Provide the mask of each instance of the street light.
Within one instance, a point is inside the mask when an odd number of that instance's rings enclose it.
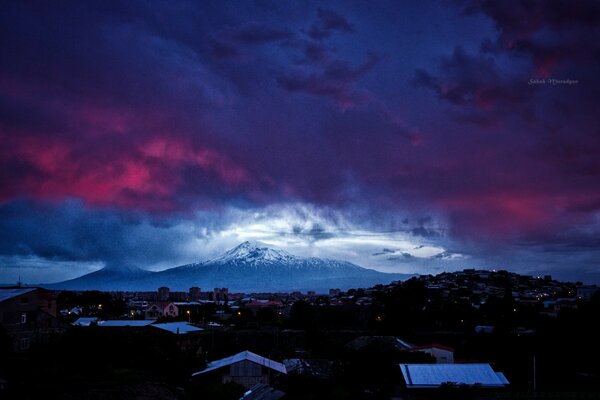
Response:
[[[188,315],[188,322],[191,323],[191,314],[190,310],[187,310],[186,312]]]

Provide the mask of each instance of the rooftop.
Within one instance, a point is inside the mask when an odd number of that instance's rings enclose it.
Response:
[[[405,381],[408,388],[434,388],[439,387],[444,384],[469,385],[475,385],[490,388],[497,388],[506,386],[509,383],[502,373],[498,373],[493,370],[489,364],[400,364],[400,368]]]
[[[11,299],[12,298],[37,290],[37,288],[0,288],[0,302]]]
[[[203,331],[204,329],[197,327],[186,322],[180,322],[174,322],[155,324],[150,325],[150,326],[176,334],[185,334],[195,332]]]
[[[99,321],[97,326],[104,327],[141,327],[149,325],[155,321],[149,320],[107,320],[103,321]]]
[[[284,364],[277,362],[248,351],[245,351],[229,357],[218,360],[208,363],[207,368],[201,371],[192,374],[192,376],[196,376],[242,361],[247,360],[285,374],[287,374],[286,368]]]

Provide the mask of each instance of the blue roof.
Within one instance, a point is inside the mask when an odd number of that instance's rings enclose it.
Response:
[[[149,320],[107,320],[103,321],[99,321],[98,324],[99,327],[141,327],[149,325],[155,321]]]
[[[203,331],[204,329],[197,327],[186,322],[171,322],[167,323],[163,323],[150,325],[150,326],[157,328],[176,334],[187,334],[187,333]]]
[[[98,318],[96,317],[82,317],[73,322],[72,325],[77,326],[90,326],[92,322],[98,321]]]
[[[483,387],[503,387],[509,383],[507,379],[500,373],[496,373],[489,364],[400,364],[400,368],[405,381],[408,388],[434,388],[439,387],[443,384],[470,385],[477,385]]]

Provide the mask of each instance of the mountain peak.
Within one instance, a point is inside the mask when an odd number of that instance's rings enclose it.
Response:
[[[226,252],[220,259],[220,261],[243,260],[253,261],[257,260],[274,261],[290,258],[292,255],[286,251],[274,248],[260,241],[246,241]]]

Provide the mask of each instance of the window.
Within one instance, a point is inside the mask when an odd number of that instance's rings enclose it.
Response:
[[[25,313],[21,313],[21,323],[24,324],[27,322],[27,314]]]
[[[174,311],[174,307],[172,305],[169,307],[169,311],[173,312]]]
[[[21,338],[20,343],[20,348],[21,350],[25,350],[29,349],[30,345],[30,341],[29,338]]]

